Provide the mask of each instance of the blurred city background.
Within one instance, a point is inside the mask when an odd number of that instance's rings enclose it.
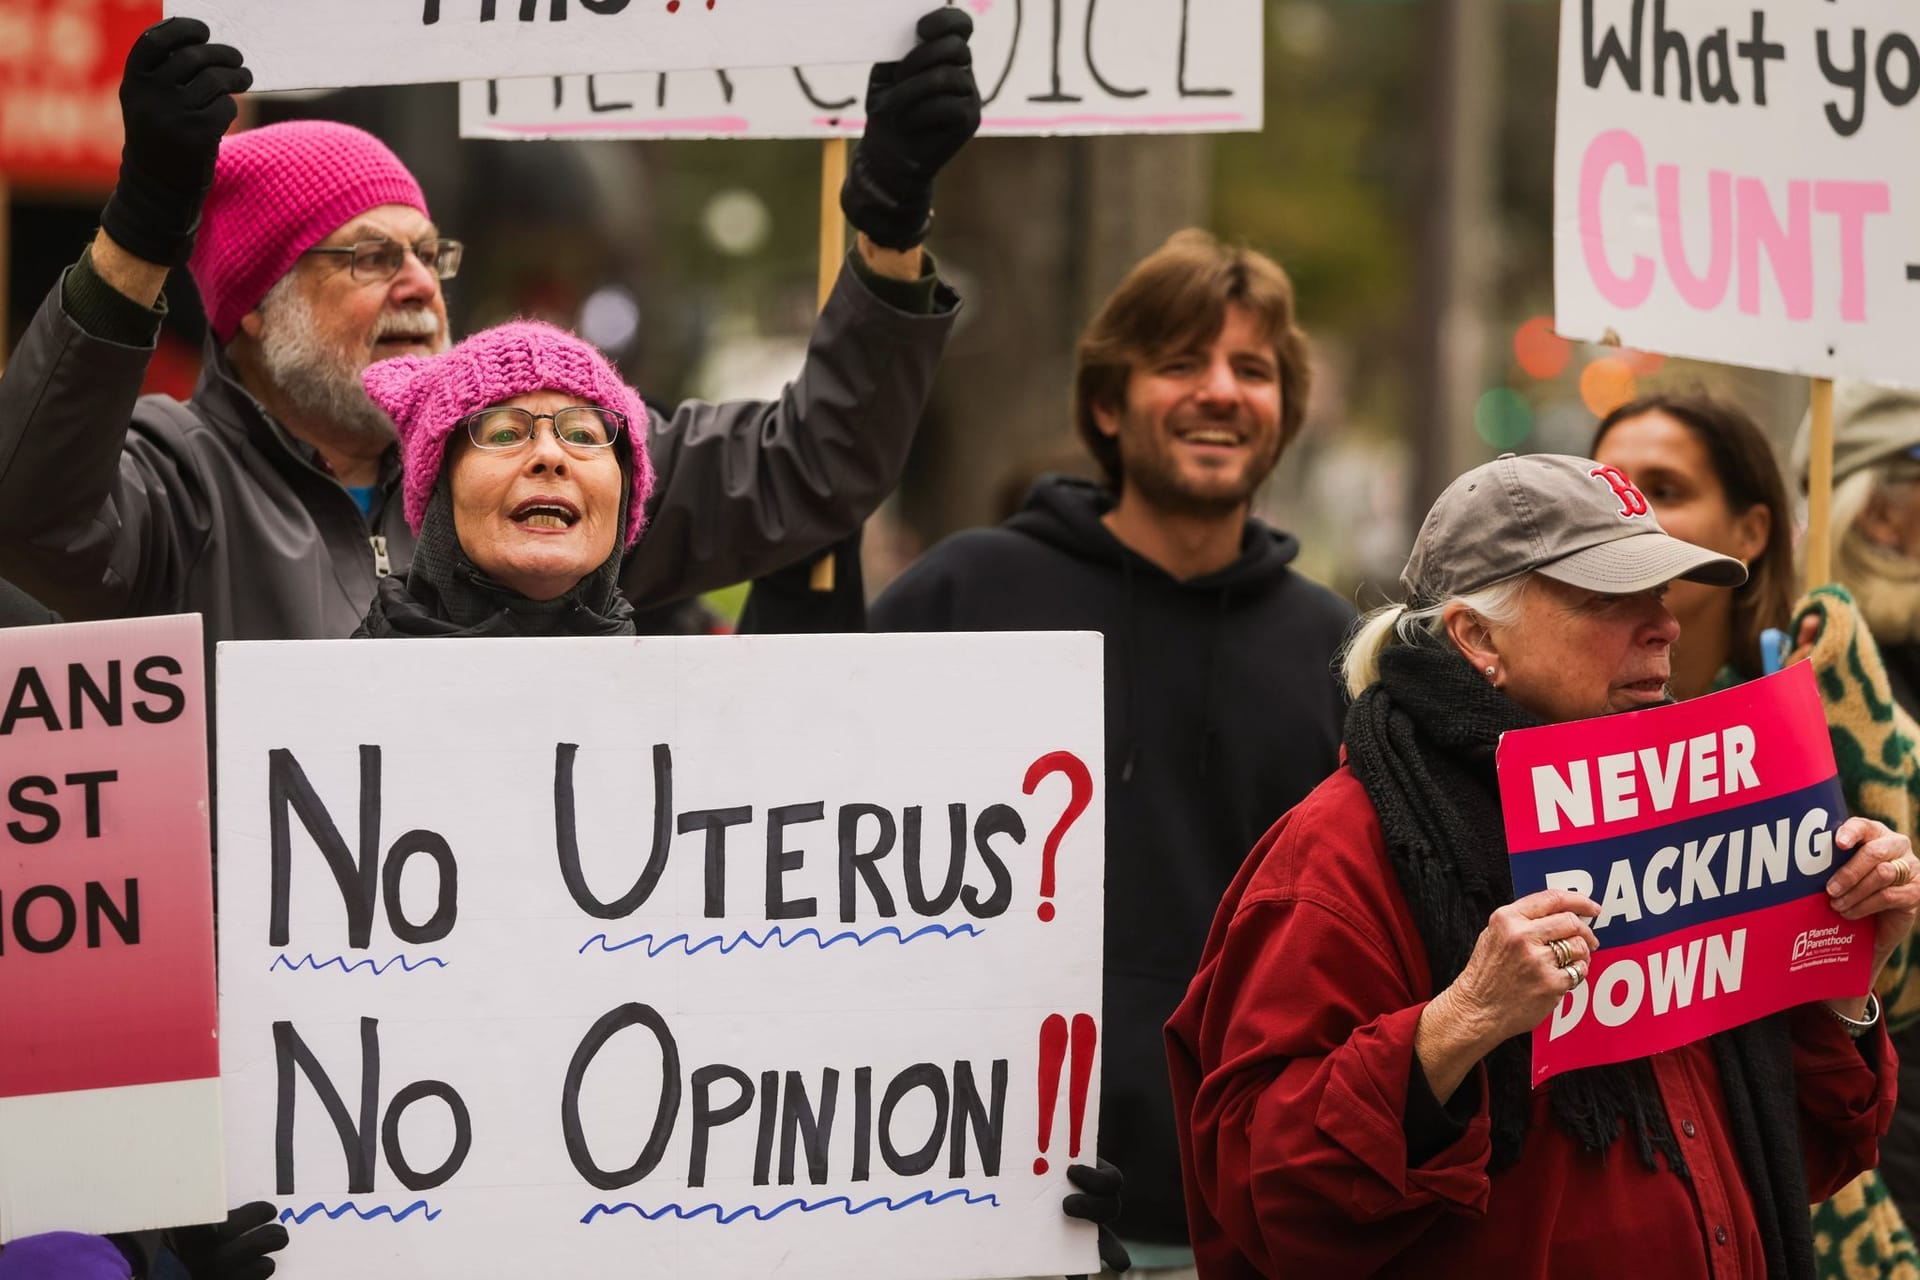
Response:
[[[1273,254],[1292,273],[1316,356],[1309,426],[1261,498],[1261,514],[1303,539],[1301,568],[1366,607],[1392,590],[1418,515],[1451,476],[1504,450],[1584,452],[1596,416],[1645,389],[1704,386],[1737,399],[1784,449],[1806,406],[1806,381],[1562,341],[1552,333],[1552,193],[1557,0],[1267,0],[1265,132],[1211,137],[977,139],[941,180],[932,250],[967,302],[902,489],[868,530],[868,588],[877,592],[915,551],[957,529],[1001,518],[1039,471],[1088,468],[1066,429],[1073,342],[1092,311],[1130,265],[1183,225],[1202,225]],[[253,123],[310,115],[352,121],[385,137],[422,180],[440,227],[470,246],[449,298],[456,334],[524,314],[572,326],[605,348],[649,399],[765,397],[797,371],[815,303],[820,144],[807,141],[504,143],[459,140],[455,85],[251,98]],[[104,189],[12,189],[6,297],[11,340],[94,229]],[[197,371],[202,320],[183,271],[168,286],[172,312],[150,386],[185,396]]]

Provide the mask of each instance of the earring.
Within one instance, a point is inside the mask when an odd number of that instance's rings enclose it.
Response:
[[[1496,673],[1496,666],[1490,665],[1484,669],[1486,677],[1491,681],[1495,679]]]

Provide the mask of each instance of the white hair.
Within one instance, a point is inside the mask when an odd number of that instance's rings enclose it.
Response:
[[[1422,633],[1436,637],[1442,634],[1444,613],[1452,606],[1461,606],[1492,626],[1510,626],[1519,620],[1523,596],[1534,575],[1528,573],[1450,598],[1435,605],[1412,608],[1404,604],[1387,605],[1365,615],[1341,654],[1340,668],[1350,697],[1356,697],[1379,679],[1379,659],[1384,650],[1396,643],[1416,643]]]
[[[329,342],[319,329],[313,306],[299,286],[292,271],[275,283],[258,305],[264,322],[258,344],[260,365],[276,393],[292,408],[373,441],[391,441],[396,433],[390,418],[368,396],[361,378],[361,363]]]

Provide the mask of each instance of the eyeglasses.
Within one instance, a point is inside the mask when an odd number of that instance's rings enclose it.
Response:
[[[349,246],[312,248],[304,251],[308,254],[344,255],[349,257],[352,278],[359,282],[389,281],[402,269],[409,251],[440,280],[456,277],[462,261],[465,246],[458,240],[429,237],[410,246],[386,239],[362,241]]]
[[[626,423],[626,416],[620,412],[589,405],[564,407],[552,414],[537,414],[515,407],[489,408],[467,416],[463,423],[473,444],[484,450],[504,451],[523,447],[534,439],[539,421],[550,421],[555,440],[571,450],[590,451],[605,449],[613,444]]]

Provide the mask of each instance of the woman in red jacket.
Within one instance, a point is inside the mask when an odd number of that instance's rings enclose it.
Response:
[[[1429,512],[1402,580],[1409,603],[1373,614],[1352,642],[1345,671],[1357,699],[1346,729],[1347,764],[1267,833],[1226,895],[1190,992],[1167,1029],[1189,1210],[1200,1274],[1207,1280],[1292,1276],[1811,1277],[1815,1268],[1806,1207],[1872,1164],[1893,1106],[1892,1055],[1867,995],[1801,1007],[1653,1058],[1566,1074],[1530,1090],[1528,1034],[1588,972],[1598,905],[1564,890],[1514,899],[1492,762],[1501,732],[1651,706],[1666,700],[1676,623],[1660,597],[1673,578],[1733,587],[1745,579],[1740,562],[1666,536],[1627,477],[1584,458],[1509,455],[1460,477]],[[1828,886],[1843,916],[1876,919],[1874,973],[1914,926],[1920,866],[1907,839],[1867,820],[1848,819],[1834,837],[1848,857]]]

